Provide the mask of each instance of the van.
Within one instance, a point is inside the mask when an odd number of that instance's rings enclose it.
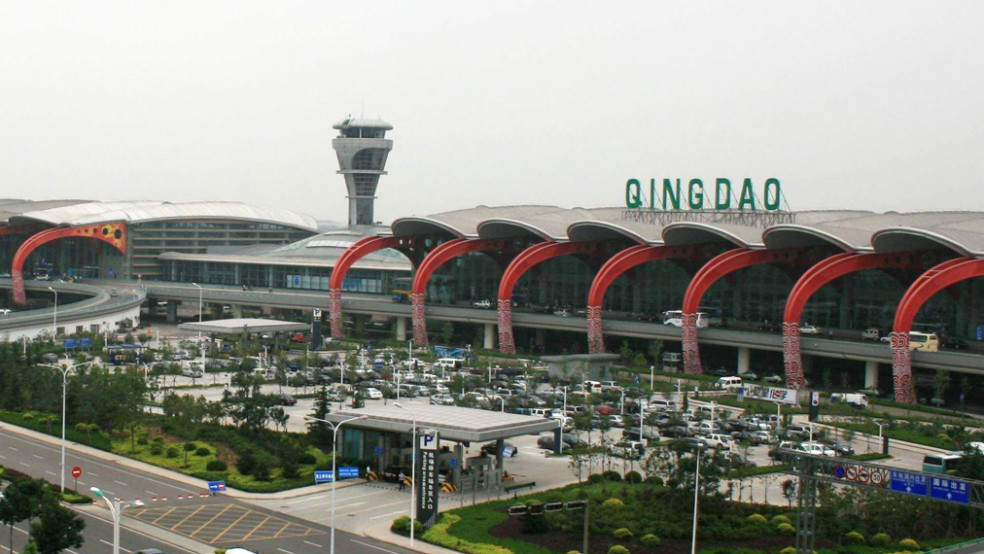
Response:
[[[922,472],[940,474],[946,474],[953,470],[955,465],[962,457],[961,453],[954,452],[943,454],[928,454],[924,456]]]
[[[439,358],[433,365],[434,369],[457,370],[461,369],[462,365],[461,360],[453,358]]]
[[[673,310],[669,311],[663,312],[662,316],[664,325],[667,325],[677,327],[682,327],[683,323],[683,312],[679,310]],[[703,312],[696,312],[697,320],[697,328],[701,329],[709,327],[709,319],[707,314]]]
[[[602,386],[601,382],[597,381],[589,380],[583,381],[583,387],[586,392],[593,393],[602,393]]]
[[[725,390],[734,390],[743,387],[743,384],[741,377],[731,376],[719,378],[715,385],[717,388]]]
[[[939,351],[939,341],[938,336],[934,333],[926,333],[913,331],[909,333],[909,346],[910,350],[916,350],[932,352]]]
[[[844,403],[857,408],[867,408],[868,404],[868,400],[865,394],[857,393],[832,393],[830,399],[831,403]]]

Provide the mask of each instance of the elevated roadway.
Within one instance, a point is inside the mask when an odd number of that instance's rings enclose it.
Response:
[[[283,289],[244,291],[239,288],[209,286],[202,289],[202,300],[207,303],[298,309],[327,309],[328,293]],[[892,364],[891,346],[881,342],[860,342],[802,336],[802,351],[805,355]],[[732,329],[709,328],[700,330],[700,343],[733,347],[782,352],[782,336],[778,334]],[[913,366],[984,375],[984,357],[978,354],[951,351],[929,352],[914,351]],[[610,319],[606,319],[604,325],[605,335],[681,341],[681,329],[659,323]],[[385,297],[345,293],[342,308],[348,313],[402,317],[411,318],[411,305],[394,302]],[[587,335],[587,323],[584,317],[565,317],[548,314],[513,311],[513,326],[569,331]],[[497,311],[467,307],[430,304],[426,307],[428,319],[491,325],[497,325]],[[198,302],[199,289],[189,284],[171,283],[145,283],[148,297],[156,299]]]

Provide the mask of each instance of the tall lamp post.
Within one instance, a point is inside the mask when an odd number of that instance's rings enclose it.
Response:
[[[37,364],[42,367],[47,367],[59,370],[62,374],[63,380],[63,389],[61,425],[61,448],[60,471],[60,492],[64,495],[65,489],[65,474],[66,442],[66,409],[67,387],[67,376],[68,372],[77,367],[82,367],[96,362],[87,362],[79,365],[71,365]]]
[[[698,503],[699,481],[700,456],[701,450],[701,446],[697,446],[697,451],[695,473],[695,482],[694,505],[693,521],[691,554],[696,554],[696,543],[698,519]]]
[[[199,306],[198,323],[202,324],[203,300],[203,290],[202,286],[194,282],[191,284],[199,289]],[[199,327],[198,340],[202,361],[202,371],[204,377],[205,365],[205,355],[204,346],[202,342],[202,333]]]
[[[333,432],[332,449],[332,469],[330,521],[331,532],[330,537],[330,554],[334,554],[335,538],[335,525],[334,521],[335,509],[335,493],[337,477],[336,464],[337,434],[342,425],[351,421],[364,420],[369,417],[364,415],[342,420],[336,424],[326,420],[309,416],[304,416],[305,419],[325,423],[331,427]]]
[[[137,507],[144,506],[143,502],[138,500],[132,503],[122,506],[119,498],[115,498],[111,500],[97,487],[91,487],[90,489],[96,496],[105,500],[110,510],[113,520],[113,554],[119,554],[120,550],[119,530],[123,507]]]
[[[410,526],[410,546],[413,547],[414,541],[414,532],[416,512],[416,480],[417,438],[417,426],[415,413],[396,401],[394,405],[410,413],[412,420],[412,458],[411,481]]]
[[[49,286],[48,290],[54,293],[54,299],[53,322],[53,326],[52,335],[53,339],[57,337],[57,318],[58,296],[58,292],[54,288]]]

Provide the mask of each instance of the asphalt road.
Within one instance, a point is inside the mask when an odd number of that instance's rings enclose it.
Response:
[[[200,496],[203,491],[170,479],[145,473],[73,451],[70,442],[66,457],[66,467],[79,466],[84,470],[77,487],[84,491],[96,486],[128,503],[140,498],[145,506],[125,508],[121,529],[121,546],[125,552],[154,546],[166,553],[210,553],[216,547],[242,546],[262,554],[296,554],[321,552],[327,549],[330,530],[327,526],[236,499],[220,496]],[[15,433],[3,432],[0,436],[0,464],[52,482],[58,482],[60,447]],[[101,504],[78,508],[86,519],[85,544],[78,553],[111,553],[112,527],[109,511]],[[339,530],[336,534],[336,551],[356,554],[409,553],[405,549]],[[15,552],[19,552],[27,538],[26,530],[15,531]],[[4,533],[0,531],[0,543],[6,544]],[[65,485],[72,487],[74,482],[69,476]]]

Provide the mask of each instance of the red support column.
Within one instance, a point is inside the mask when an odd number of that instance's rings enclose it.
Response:
[[[822,287],[845,275],[862,270],[891,267],[914,267],[918,262],[918,255],[911,253],[881,254],[875,253],[841,253],[822,260],[808,269],[795,284],[787,299],[783,317],[783,354],[785,373],[788,386],[799,389],[805,384],[805,377],[802,366],[801,341],[799,330],[801,324],[800,317],[806,302]]]
[[[589,353],[600,353],[604,351],[603,330],[601,312],[605,293],[616,278],[630,269],[647,262],[662,259],[685,256],[692,256],[694,251],[692,247],[686,246],[657,246],[637,245],[628,248],[616,254],[605,263],[593,280],[588,299],[587,312],[587,326],[589,349]]]
[[[773,262],[799,260],[800,249],[764,250],[739,249],[726,251],[712,259],[699,270],[690,283],[684,297],[683,308],[682,350],[685,374],[699,374],[703,373],[699,355],[698,340],[697,314],[702,297],[712,285],[725,276],[738,270],[756,265]]]
[[[911,352],[909,345],[909,334],[914,319],[920,308],[937,293],[952,285],[964,280],[984,276],[984,259],[961,257],[941,263],[922,274],[909,288],[900,302],[895,316],[891,338],[893,353],[893,379],[896,401],[911,404],[917,403],[912,379]]]
[[[415,345],[424,346],[429,344],[426,329],[425,296],[427,283],[430,277],[441,265],[458,256],[468,253],[502,247],[504,243],[498,239],[454,239],[442,244],[429,253],[423,260],[414,277],[411,296],[412,308],[412,321]]]
[[[519,254],[509,265],[506,269],[501,280],[497,297],[499,346],[501,352],[511,354],[516,352],[513,335],[511,311],[512,305],[512,296],[515,285],[524,274],[536,265],[553,258],[582,252],[586,253],[592,251],[598,244],[594,242],[564,243],[544,242],[531,246]]]
[[[346,273],[355,262],[367,255],[382,249],[391,248],[400,244],[401,238],[393,236],[368,236],[360,239],[348,247],[337,260],[331,272],[329,287],[329,317],[331,336],[337,338],[344,338],[344,328],[342,322],[342,287]]]
[[[11,271],[13,290],[13,303],[22,306],[26,304],[23,275],[23,266],[30,254],[36,249],[46,243],[62,238],[76,237],[91,238],[105,242],[115,247],[122,253],[126,254],[126,226],[124,222],[109,223],[72,227],[58,227],[45,230],[33,235],[23,242],[16,252],[13,258]]]

